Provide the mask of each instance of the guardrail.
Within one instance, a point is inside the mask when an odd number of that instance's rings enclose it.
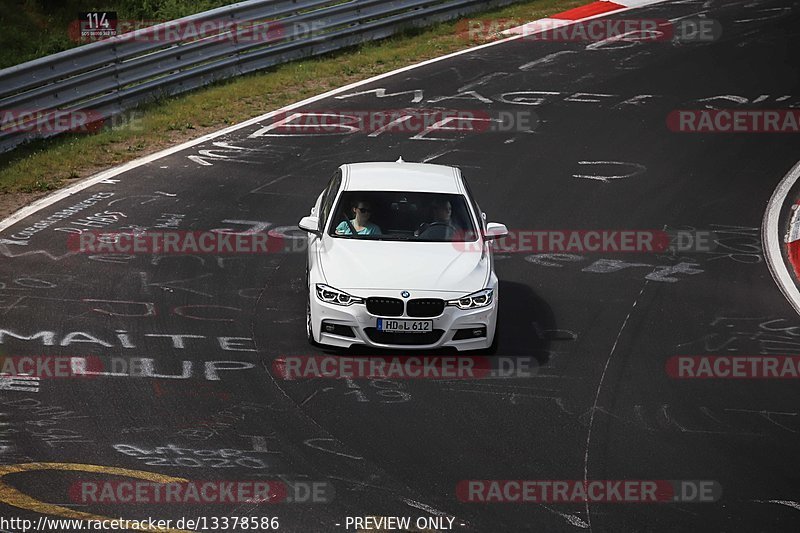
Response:
[[[86,115],[86,121],[101,123],[145,102],[185,92],[216,81],[268,68],[281,63],[312,56],[386,37],[405,29],[458,18],[469,13],[510,4],[518,0],[250,0],[112,37],[5,69],[0,70],[0,154],[33,138],[57,135],[67,128],[39,127],[43,124],[51,126],[65,116]]]

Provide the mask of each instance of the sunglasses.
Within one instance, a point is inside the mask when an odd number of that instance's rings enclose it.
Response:
[[[370,213],[371,211],[371,209],[369,208],[364,208],[359,207],[355,208],[357,209],[363,213]]]

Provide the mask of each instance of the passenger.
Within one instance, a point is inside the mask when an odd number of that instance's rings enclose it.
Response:
[[[369,202],[359,201],[352,207],[352,211],[354,218],[351,220],[349,225],[347,221],[342,221],[335,229],[336,234],[341,235],[352,235],[350,224],[359,235],[383,235],[380,227],[370,221],[371,213],[371,207]]]

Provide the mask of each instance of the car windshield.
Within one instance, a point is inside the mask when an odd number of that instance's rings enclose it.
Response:
[[[337,206],[332,214],[328,234],[334,237],[343,238],[437,242],[474,242],[477,237],[473,220],[463,195],[457,194],[393,191],[345,191],[341,196]]]

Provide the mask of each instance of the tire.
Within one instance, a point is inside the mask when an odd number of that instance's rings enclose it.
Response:
[[[310,300],[311,296],[311,289],[309,285],[309,272],[307,267],[306,270],[306,285],[307,289],[306,308],[306,326],[307,340],[310,345],[316,347],[321,345],[314,340],[312,325]]]

